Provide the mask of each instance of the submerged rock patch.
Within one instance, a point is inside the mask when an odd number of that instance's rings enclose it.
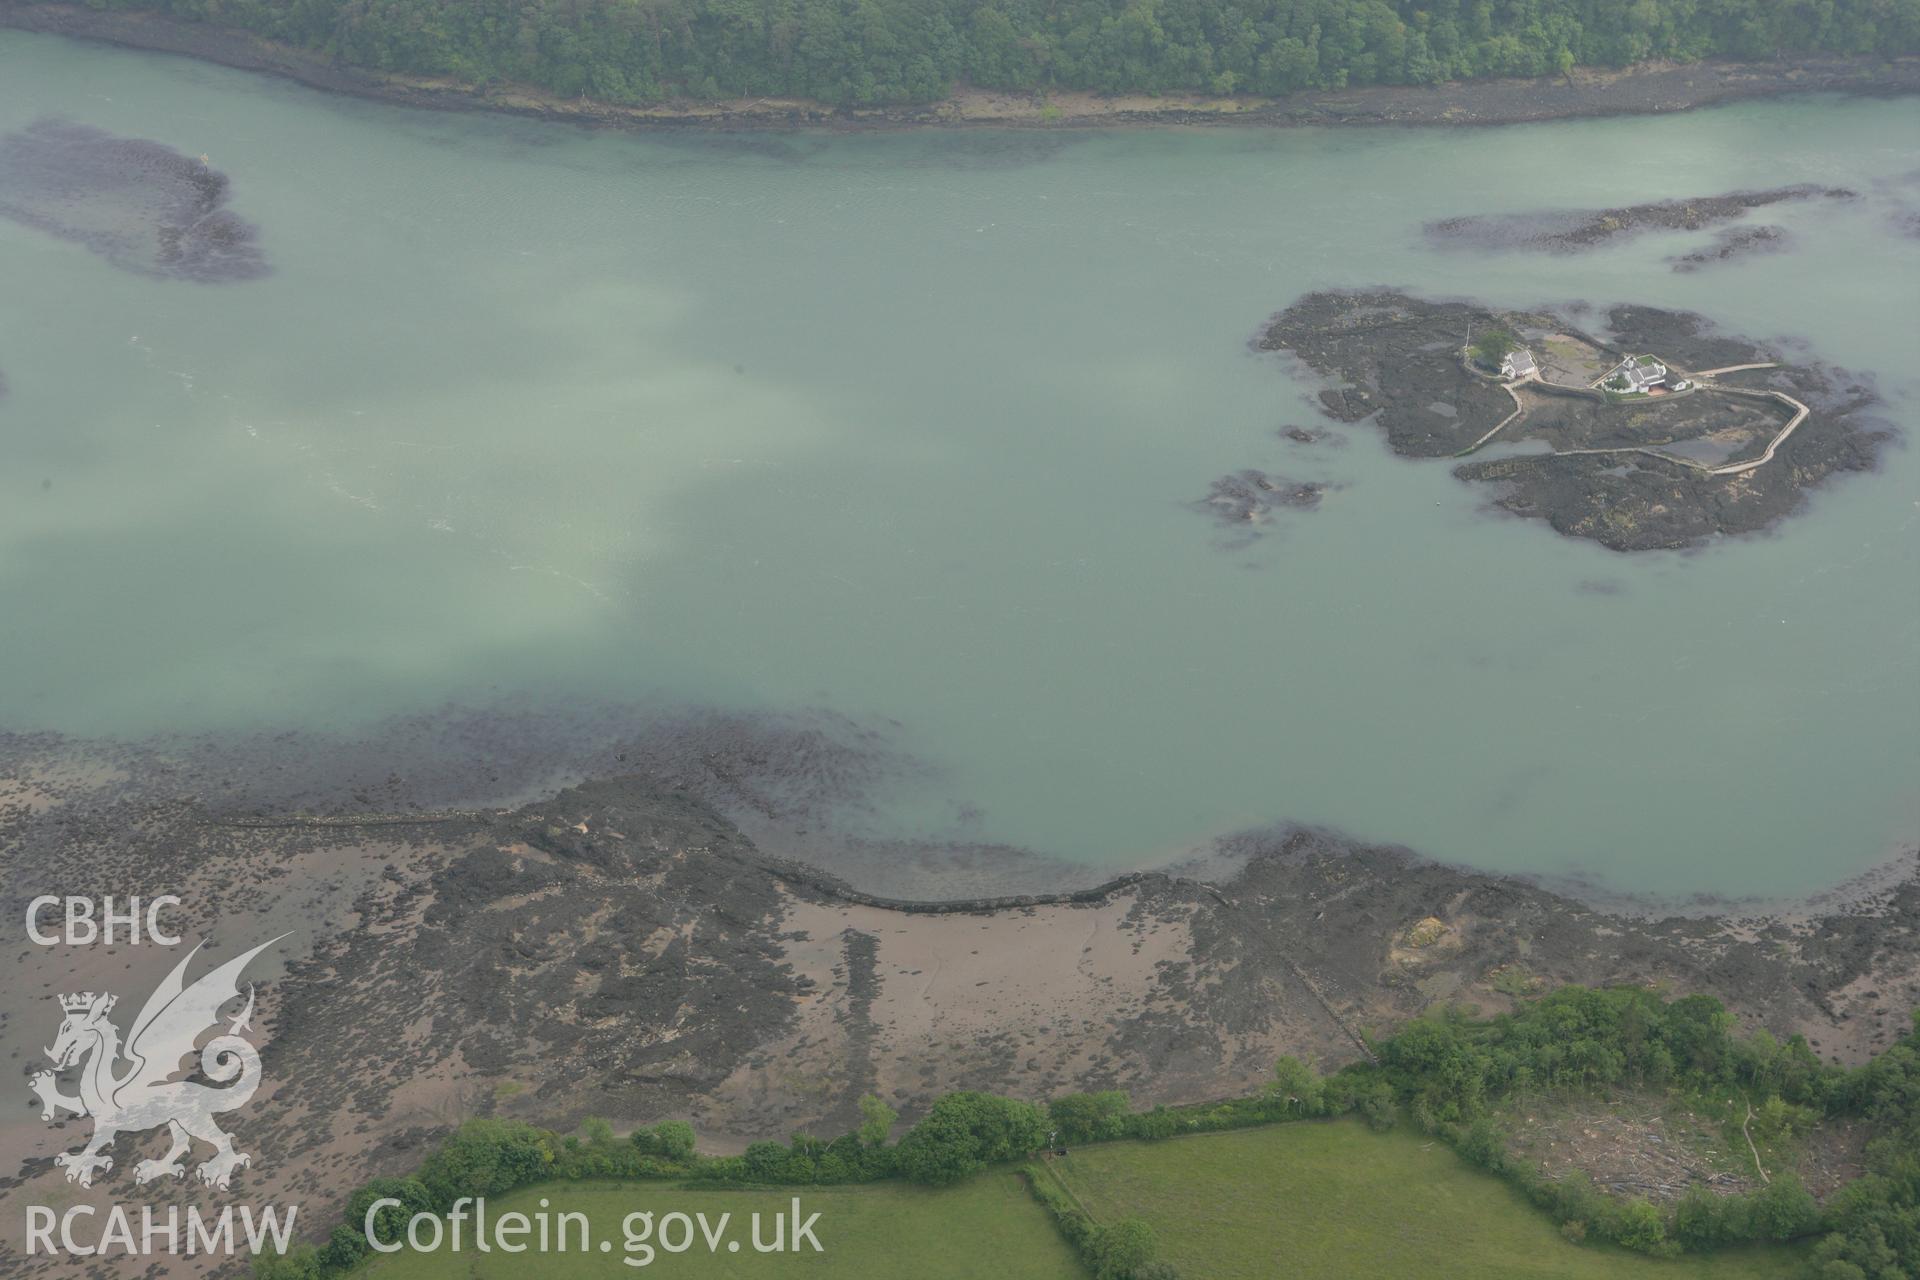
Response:
[[[1329,486],[1323,483],[1298,481],[1254,469],[1245,469],[1219,478],[1212,482],[1208,494],[1195,505],[1201,510],[1211,514],[1222,524],[1242,531],[1264,524],[1276,510],[1287,509],[1307,511],[1317,507]]]
[[[227,208],[230,192],[229,178],[212,168],[205,157],[193,158],[155,141],[120,137],[88,125],[44,118],[0,138],[0,215],[85,247],[124,270],[154,278],[211,283],[259,279],[271,270],[257,242],[256,227]]]
[[[1741,258],[1782,251],[1790,246],[1790,236],[1783,228],[1767,225],[1728,228],[1718,232],[1708,246],[1668,259],[1676,273],[1690,273],[1711,265]]]
[[[1428,238],[1441,245],[1496,250],[1526,250],[1567,253],[1590,249],[1618,238],[1654,231],[1701,230],[1737,219],[1753,209],[1786,202],[1853,199],[1858,194],[1848,189],[1801,184],[1764,190],[1736,192],[1713,196],[1652,202],[1600,210],[1543,211],[1513,214],[1470,215],[1433,221],[1423,227]]]

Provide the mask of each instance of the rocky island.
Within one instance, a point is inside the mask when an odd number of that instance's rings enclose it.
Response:
[[[1622,551],[1686,548],[1714,536],[1763,530],[1802,506],[1805,491],[1837,472],[1870,469],[1889,432],[1872,417],[1879,400],[1860,377],[1817,363],[1790,364],[1750,341],[1718,333],[1702,316],[1623,304],[1607,312],[1605,338],[1585,332],[1564,313],[1503,311],[1466,301],[1431,301],[1387,289],[1309,293],[1274,318],[1254,343],[1259,350],[1291,353],[1331,385],[1319,393],[1324,411],[1339,422],[1377,422],[1395,452],[1409,458],[1457,458],[1456,477],[1498,485],[1495,505],[1513,514],[1547,520],[1558,532]]]

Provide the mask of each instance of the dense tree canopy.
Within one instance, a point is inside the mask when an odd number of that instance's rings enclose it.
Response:
[[[611,103],[644,103],[670,97],[800,96],[841,104],[930,101],[963,83],[1004,90],[1082,89],[1109,92],[1213,91],[1279,95],[1303,89],[1563,72],[1575,65],[1618,67],[1649,59],[1766,58],[1784,52],[1892,53],[1920,50],[1920,0],[89,0],[110,7],[150,8],[239,27],[330,53],[346,63],[388,71],[443,74],[476,84],[509,80]]]
[[[1415,1019],[1381,1049],[1386,1071],[1416,1108],[1444,1122],[1468,1121],[1482,1113],[1489,1098],[1533,1091],[1588,1091],[1620,1085],[1700,1086],[1718,1083],[1756,1091],[1760,1098],[1778,1097],[1784,1106],[1827,1105],[1841,1075],[1822,1065],[1801,1037],[1782,1044],[1763,1030],[1743,1039],[1733,1035],[1733,1017],[1712,997],[1690,996],[1669,1002],[1643,989],[1565,987],[1527,1005],[1518,1013],[1475,1024],[1458,1013]]]
[[[966,1092],[944,1095],[898,1145],[898,1168],[909,1180],[931,1185],[950,1183],[967,1177],[991,1164],[1023,1158],[1043,1143],[1048,1126],[1038,1106],[985,1093]]]
[[[1841,1103],[1872,1120],[1875,1132],[1865,1152],[1868,1174],[1843,1189],[1831,1209],[1832,1231],[1816,1253],[1822,1264],[1820,1280],[1902,1280],[1920,1273],[1920,1012],[1915,1012],[1913,1033],[1846,1078],[1839,1091]]]

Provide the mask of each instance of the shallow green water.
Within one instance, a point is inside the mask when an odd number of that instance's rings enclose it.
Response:
[[[1340,449],[1288,445],[1275,428],[1316,422],[1310,385],[1245,345],[1263,318],[1309,288],[1379,282],[1510,303],[1631,300],[1700,309],[1749,336],[1804,335],[1820,358],[1879,373],[1894,419],[1913,429],[1920,242],[1888,229],[1895,201],[1919,202],[1920,101],[1799,100],[1675,116],[1494,130],[880,136],[704,143],[385,109],[182,61],[0,32],[0,131],[51,113],[210,157],[277,270],[265,281],[217,286],[148,280],[31,228],[0,221],[0,372],[0,727],[128,737],[165,729],[360,728],[386,715],[515,695],[832,710],[899,721],[898,740],[938,768],[928,785],[888,798],[877,831],[1001,841],[1117,866],[1184,851],[1215,832],[1282,819],[1316,822],[1496,869],[1591,872],[1630,890],[1778,892],[1834,882],[1920,837],[1920,457],[1897,447],[1880,473],[1837,483],[1774,534],[1694,554],[1623,557],[1482,511],[1485,495],[1389,453],[1364,426]],[[1866,200],[1764,211],[1798,235],[1795,253],[1676,276],[1662,259],[1701,237],[1647,237],[1574,258],[1432,250],[1418,224],[1448,214],[1600,205],[1795,181],[1849,184]],[[1220,473],[1250,466],[1344,486],[1237,550],[1189,506]]]

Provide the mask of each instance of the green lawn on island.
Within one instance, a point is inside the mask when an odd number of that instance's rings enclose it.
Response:
[[[589,1215],[593,1240],[608,1239],[615,1245],[608,1253],[483,1254],[476,1252],[401,1253],[375,1260],[357,1275],[384,1280],[599,1280],[657,1275],[715,1280],[783,1280],[790,1276],[861,1280],[1083,1280],[1085,1270],[1013,1170],[993,1170],[952,1189],[932,1190],[891,1183],[867,1186],[766,1191],[682,1190],[663,1183],[549,1183],[488,1200],[489,1217],[508,1212],[536,1213],[541,1198],[551,1201],[549,1213],[573,1209]],[[733,1214],[728,1234],[742,1243],[739,1252],[710,1254],[696,1232],[694,1249],[678,1254],[661,1253],[645,1268],[625,1265],[622,1254],[622,1219],[636,1211],[706,1213],[711,1224],[722,1212]],[[748,1215],[784,1213],[797,1194],[805,1214],[821,1213],[815,1232],[825,1251],[758,1255],[750,1249]]]
[[[1137,1216],[1153,1226],[1164,1258],[1187,1280],[1395,1280],[1416,1277],[1420,1280],[1799,1280],[1805,1269],[1805,1251],[1776,1246],[1664,1262],[1618,1249],[1566,1243],[1552,1221],[1500,1180],[1465,1164],[1445,1145],[1406,1131],[1376,1134],[1356,1120],[1296,1123],[1144,1143],[1113,1143],[1079,1148],[1049,1166],[1099,1222]]]

